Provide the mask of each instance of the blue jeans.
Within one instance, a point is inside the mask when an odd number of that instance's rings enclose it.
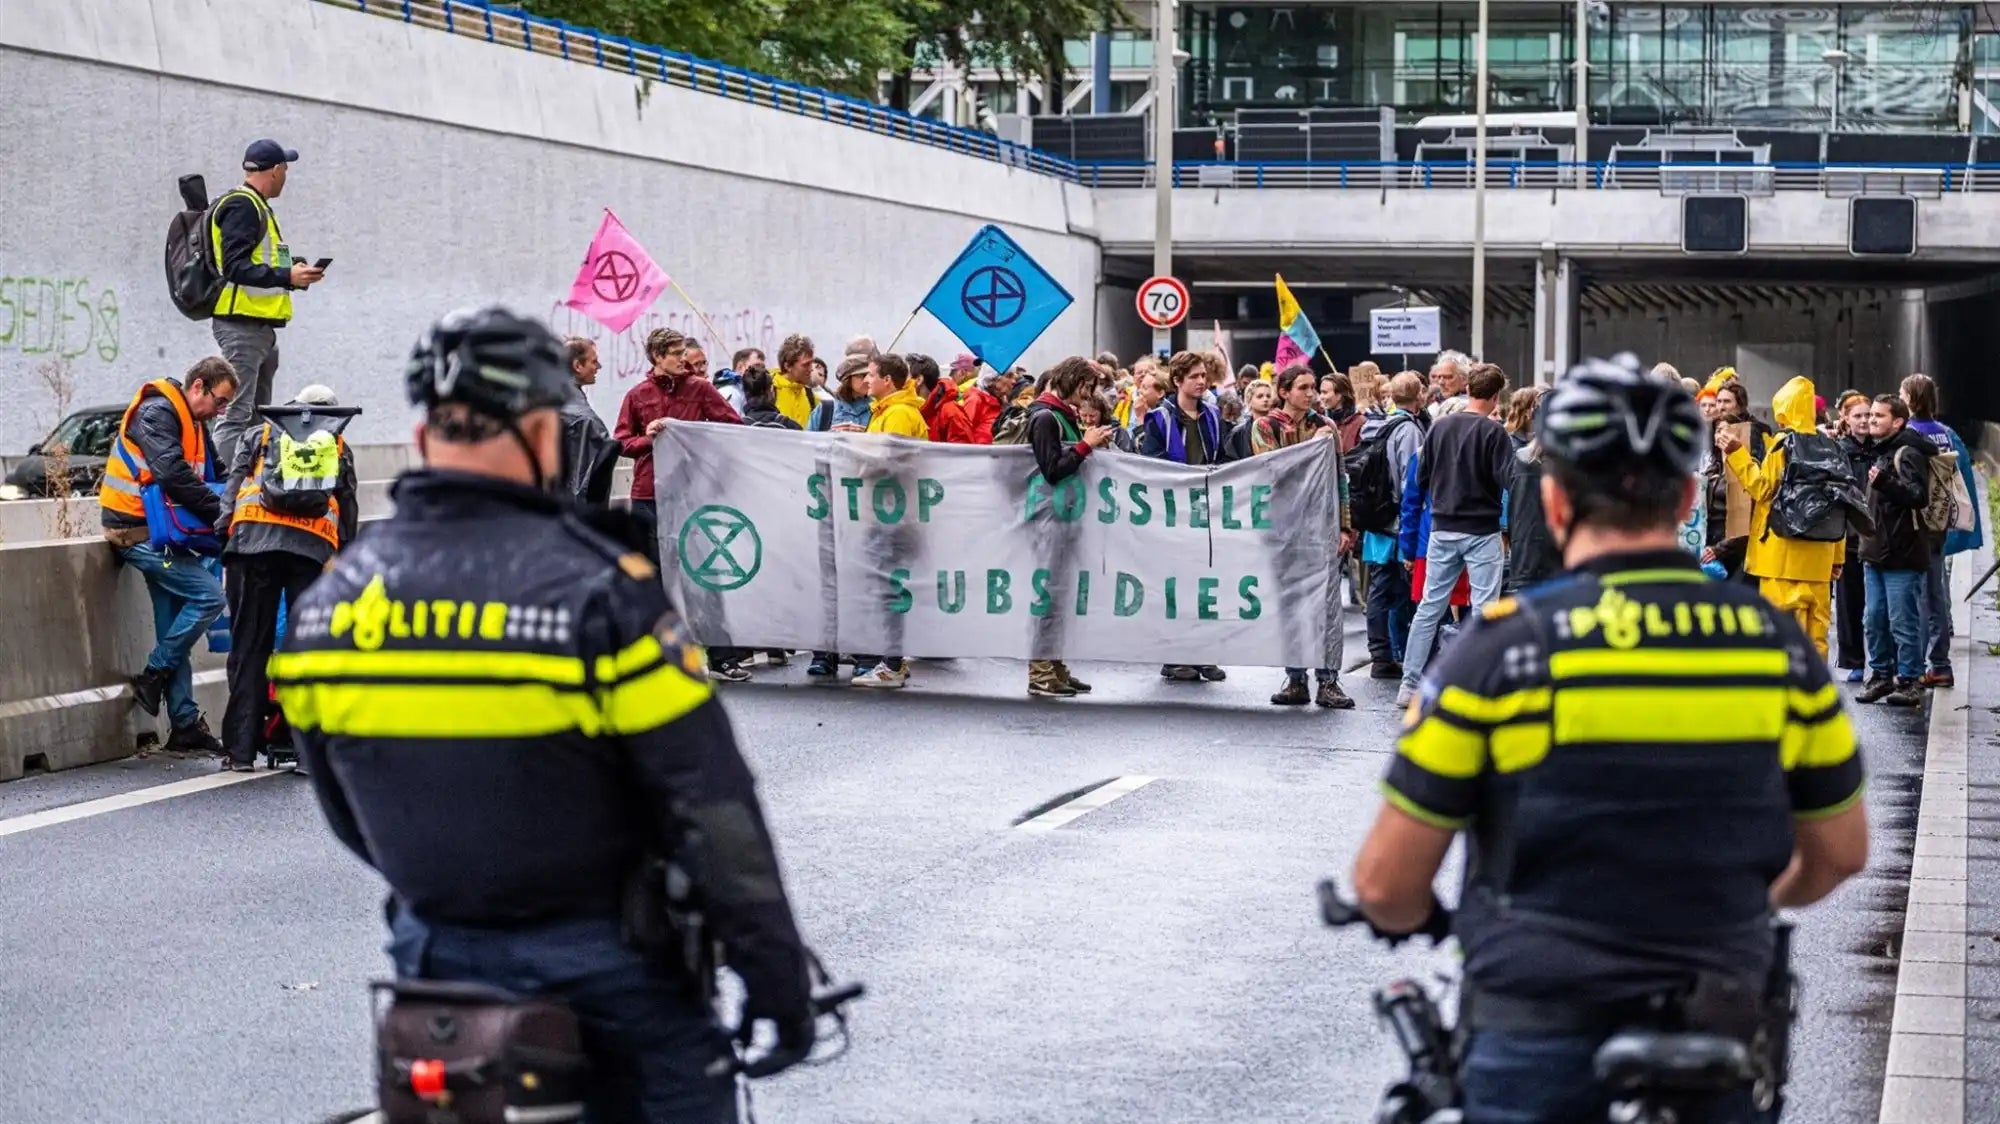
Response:
[[[1366,615],[1370,656],[1375,663],[1402,663],[1415,608],[1410,596],[1408,569],[1400,561],[1384,564],[1369,563]]]
[[[400,977],[441,981],[478,982],[526,995],[546,995],[564,1000],[579,1017],[585,1050],[591,1064],[585,1124],[734,1124],[737,1118],[734,1078],[708,1076],[703,1069],[730,1054],[727,1031],[621,940],[617,919],[581,919],[513,929],[485,929],[427,924],[399,908],[393,921],[389,952]]]
[[[1480,535],[1434,531],[1428,543],[1425,585],[1405,649],[1403,684],[1413,688],[1419,683],[1449,606],[1450,593],[1462,571],[1468,574],[1473,606],[1478,609],[1498,599],[1504,577],[1505,557],[1500,534]]]
[[[1465,1124],[1602,1124],[1607,1118],[1610,1098],[1595,1080],[1593,1060],[1603,1036],[1480,1030],[1472,1033],[1461,1071]],[[1768,1124],[1770,1117],[1755,1108],[1749,1089],[1678,1105],[1681,1124]]]
[[[173,672],[164,693],[166,709],[175,730],[191,726],[201,718],[193,690],[190,657],[195,643],[224,611],[225,601],[221,583],[195,555],[177,551],[168,553],[144,543],[118,551],[122,560],[143,576],[153,605],[156,642],[145,667]]]
[[[1885,571],[1871,565],[1865,569],[1864,630],[1871,673],[1876,676],[1892,675],[1911,680],[1920,677],[1924,670],[1924,597],[1928,579],[1924,571]]]
[[[1953,637],[1952,607],[1950,597],[1950,561],[1939,547],[1931,553],[1924,607],[1925,625],[1926,671],[1951,672],[1950,648]]]

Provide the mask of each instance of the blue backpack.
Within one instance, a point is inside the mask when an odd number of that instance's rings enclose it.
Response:
[[[141,501],[149,532],[149,545],[161,550],[176,548],[200,555],[215,556],[222,552],[222,540],[214,529],[170,499],[156,481],[142,486]],[[219,498],[226,489],[226,482],[216,479],[213,456],[204,461],[204,482]],[[141,474],[122,440],[113,445],[135,480]]]

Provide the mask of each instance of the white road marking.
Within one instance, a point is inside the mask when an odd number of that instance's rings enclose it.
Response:
[[[1157,778],[1145,776],[1127,776],[1117,778],[1017,825],[1017,830],[1040,832],[1053,831],[1152,782]]]
[[[1969,694],[1974,676],[1971,661],[1971,604],[1964,598],[1975,570],[1972,559],[1987,553],[1959,557],[1951,583],[1954,635],[1951,648],[1953,669],[1963,674],[1956,689],[1933,691],[1924,771],[1879,1123],[1884,1124],[1963,1124],[1966,1119],[1965,1029],[1967,1008],[1967,758],[1969,739]]]
[[[246,782],[289,773],[289,770],[267,770],[253,772],[221,772],[23,815],[0,821],[0,837],[13,835]]]

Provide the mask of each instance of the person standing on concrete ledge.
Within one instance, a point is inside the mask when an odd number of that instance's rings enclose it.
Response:
[[[332,389],[315,384],[300,391],[290,406],[315,408],[313,413],[269,420],[243,443],[234,461],[226,494],[232,504],[229,540],[224,551],[225,588],[230,616],[231,644],[227,664],[229,695],[223,722],[224,771],[255,769],[270,690],[265,666],[276,646],[280,605],[297,605],[340,546],[351,541],[359,527],[353,455],[338,434],[356,410],[342,410]]]
[[[233,460],[241,435],[249,428],[256,408],[270,403],[279,357],[277,330],[292,319],[292,290],[305,289],[322,279],[324,271],[306,262],[295,262],[270,205],[285,188],[288,166],[300,155],[269,139],[254,141],[243,154],[244,184],[223,195],[210,211],[210,239],[224,284],[213,311],[213,333],[222,354],[235,369],[242,391],[215,427],[216,446],[225,464]]]
[[[212,356],[196,363],[180,383],[163,378],[143,384],[126,410],[99,494],[104,535],[124,562],[143,576],[153,605],[156,643],[141,673],[131,680],[135,700],[150,715],[157,716],[164,700],[171,722],[168,750],[221,753],[223,747],[207,727],[194,696],[189,658],[195,642],[224,611],[222,585],[192,551],[174,545],[156,545],[145,509],[144,489],[156,484],[167,503],[211,528],[224,525],[225,507],[209,483],[216,478],[207,422],[225,409],[239,391],[235,374],[227,360]]]

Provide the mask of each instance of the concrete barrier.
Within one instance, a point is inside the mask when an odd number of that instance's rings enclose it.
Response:
[[[0,781],[16,779],[31,770],[70,768],[120,758],[138,749],[143,733],[164,734],[165,717],[152,721],[134,706],[126,678],[140,670],[153,643],[153,611],[142,578],[120,564],[112,548],[99,539],[0,546],[0,694]],[[221,674],[223,659],[198,642],[195,664],[198,698],[213,727],[219,724],[226,693]]]

